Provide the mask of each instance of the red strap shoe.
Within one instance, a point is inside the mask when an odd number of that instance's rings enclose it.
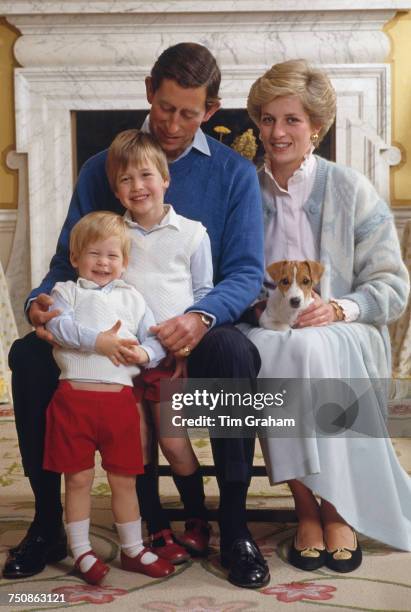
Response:
[[[140,573],[155,578],[164,577],[173,573],[175,570],[174,566],[167,560],[157,557],[156,561],[145,565],[141,560],[142,556],[146,553],[150,553],[152,552],[149,548],[145,548],[135,557],[129,557],[121,550],[121,565],[123,570],[133,572]]]
[[[186,521],[184,533],[178,536],[178,542],[184,546],[191,554],[196,555],[203,556],[208,553],[208,549],[210,537],[211,527],[205,520],[194,518]]]
[[[97,558],[94,552],[91,550],[84,553],[76,560],[75,565],[76,568],[80,573],[83,579],[88,583],[94,585],[99,585],[111,568]],[[81,560],[88,555],[94,557],[95,561],[91,568],[85,572],[81,570],[80,565]]]
[[[153,553],[175,565],[183,563],[189,560],[190,556],[186,549],[175,541],[173,533],[170,529],[164,529],[150,536],[150,547]]]

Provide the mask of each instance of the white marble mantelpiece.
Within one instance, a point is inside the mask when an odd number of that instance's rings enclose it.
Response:
[[[1,0],[0,9],[2,14],[13,15],[22,15],[78,14],[82,13],[97,14],[112,14],[116,13],[137,14],[154,14],[175,12],[180,13],[203,13],[205,8],[204,2],[197,0],[157,0],[153,1],[125,0]],[[409,2],[405,0],[252,0],[209,0],[206,5],[207,12],[226,12],[232,14],[238,12],[286,11],[290,12],[301,11],[336,11],[340,10],[349,11],[355,11],[372,9],[376,11],[389,9],[394,11],[403,10],[409,10]]]
[[[400,160],[399,151],[391,146],[390,102],[391,98],[390,65],[386,63],[390,46],[382,27],[395,16],[396,10],[411,10],[411,1],[289,0],[176,0],[149,2],[121,0],[61,0],[0,0],[0,11],[22,34],[16,41],[14,54],[21,67],[15,69],[16,149],[27,161],[29,226],[27,240],[30,245],[31,285],[37,285],[45,273],[66,213],[73,187],[72,113],[79,110],[127,110],[147,108],[143,81],[158,54],[169,45],[189,40],[205,44],[218,59],[223,75],[221,92],[224,107],[244,108],[251,83],[271,64],[294,57],[303,57],[327,70],[337,91],[337,122],[336,153],[337,161],[353,166],[366,173],[384,197],[389,198],[389,167]]]
[[[263,66],[292,57],[304,57],[310,61],[323,63],[384,62],[389,52],[389,40],[382,31],[382,26],[396,14],[393,10],[322,11],[316,10],[285,11],[281,10],[256,12],[255,10],[223,14],[209,10],[200,14],[196,12],[182,13],[173,12],[90,14],[86,10],[78,14],[18,15],[8,18],[24,34],[16,43],[14,51],[17,61],[24,66],[110,66],[133,65],[151,67],[153,58],[163,49],[175,42],[189,40],[203,44],[212,49],[221,66]]]

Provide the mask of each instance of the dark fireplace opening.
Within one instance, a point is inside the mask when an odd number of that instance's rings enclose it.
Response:
[[[147,114],[148,110],[114,110],[112,111],[78,111],[74,113],[75,129],[75,156],[76,166],[74,170],[76,176],[87,159],[109,146],[117,133],[124,130],[141,126]],[[263,157],[263,149],[258,137],[258,130],[249,117],[245,109],[221,109],[210,118],[210,120],[202,125],[203,132],[219,140],[228,146],[232,146],[253,160],[259,166]],[[333,125],[317,150],[318,155],[335,162],[335,123]],[[251,134],[248,130],[252,130]]]

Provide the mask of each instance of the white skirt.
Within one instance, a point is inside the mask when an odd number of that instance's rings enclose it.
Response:
[[[260,439],[268,474],[271,484],[297,478],[316,494],[333,504],[341,516],[355,529],[361,533],[403,550],[411,550],[411,479],[400,465],[389,437],[383,433],[380,437],[362,435],[330,437],[314,436],[298,438],[264,437]],[[281,332],[262,329],[243,324],[237,325],[259,350],[262,362],[259,378],[363,379],[384,377],[389,378],[388,369],[382,374],[370,357],[370,352],[363,350],[364,343],[360,340],[366,336],[377,362],[385,352],[383,338],[374,326],[357,323],[346,324],[342,323],[323,327],[298,329]],[[375,408],[375,418],[382,432],[385,428],[380,406]],[[361,414],[361,399],[358,407]]]

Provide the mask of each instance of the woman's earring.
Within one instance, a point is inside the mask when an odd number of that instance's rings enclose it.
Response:
[[[311,142],[314,147],[317,147],[319,142],[319,134],[317,133],[313,133],[310,138]]]

